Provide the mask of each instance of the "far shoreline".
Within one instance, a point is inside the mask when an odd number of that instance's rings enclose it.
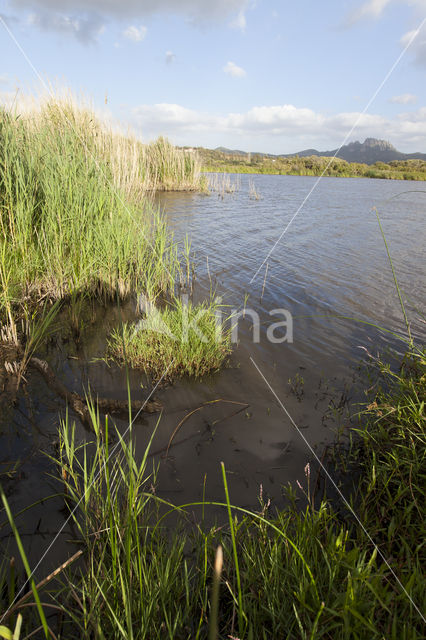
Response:
[[[326,174],[328,175],[301,173],[292,173],[270,172],[253,171],[223,168],[207,168],[203,167],[200,172],[203,174],[218,174],[241,175],[262,176],[271,175],[285,177],[309,177],[316,178],[320,177],[325,178],[335,178],[377,180],[409,181],[412,182],[422,182],[426,181],[426,174],[422,177],[405,178],[402,176],[378,176],[356,175]]]

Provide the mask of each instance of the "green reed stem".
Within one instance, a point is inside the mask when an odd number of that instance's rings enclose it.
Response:
[[[395,285],[399,299],[400,304],[401,308],[404,318],[410,343],[412,346],[413,342],[411,333],[410,326],[399,286],[391,255],[389,249],[386,238],[376,206],[374,209],[378,222],[386,250],[388,258],[391,268]]]
[[[0,493],[3,504],[12,529],[27,576],[30,583],[36,604],[37,609],[43,629],[45,637],[49,638],[49,632],[47,623],[36,586],[21,539],[13,518],[8,502],[2,487],[0,487]]]

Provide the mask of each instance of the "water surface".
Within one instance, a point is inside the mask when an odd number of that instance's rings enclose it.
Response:
[[[260,487],[279,506],[283,504],[283,485],[304,480],[304,468],[312,453],[299,431],[319,455],[346,421],[351,402],[360,398],[355,369],[365,349],[374,354],[391,348],[403,352],[405,343],[393,334],[407,335],[387,255],[373,207],[379,211],[415,337],[424,342],[425,335],[423,290],[426,277],[424,254],[426,196],[420,183],[378,180],[323,178],[269,258],[255,279],[249,283],[296,211],[316,182],[316,178],[285,176],[240,176],[240,189],[231,195],[167,193],[158,198],[177,239],[190,235],[196,262],[196,297],[201,298],[213,288],[230,308],[242,308],[247,293],[247,306],[259,314],[262,323],[260,344],[253,344],[250,316],[239,320],[239,342],[226,369],[200,383],[182,381],[155,393],[164,406],[149,464],[158,469],[157,494],[178,504],[202,498],[223,500],[220,464],[223,460],[229,472],[231,499],[239,505],[255,507]],[[55,397],[38,374],[31,372],[12,405],[6,397],[0,422],[1,472],[19,462],[9,491],[13,512],[60,489],[51,477],[52,465],[43,452],[54,454],[59,412],[66,413],[62,402]],[[118,323],[119,311],[113,307],[87,313],[83,342],[74,343],[70,336],[51,342],[45,356],[64,383],[80,392],[89,385],[99,395],[127,399],[125,372],[95,359],[104,356],[106,335]],[[19,525],[31,559],[37,560],[64,521],[63,501],[59,498],[39,505],[20,517]],[[294,343],[272,344],[265,338],[272,308],[290,310],[294,323]],[[142,455],[158,416],[147,416],[135,425],[138,453]],[[48,553],[52,568],[58,565],[75,533],[67,526],[54,553]],[[140,372],[129,372],[133,397],[143,399],[148,391]],[[298,427],[294,426],[255,367],[254,360]],[[163,455],[173,432],[187,414],[199,408],[178,430],[166,459]],[[249,199],[251,179],[261,199]],[[91,438],[80,425],[78,431],[79,438]],[[116,420],[120,429],[125,432],[127,421]],[[239,407],[225,400],[247,404],[238,414]],[[130,301],[125,312],[132,315],[134,302]]]

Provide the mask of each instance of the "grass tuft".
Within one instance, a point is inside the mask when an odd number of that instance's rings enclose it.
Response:
[[[152,306],[148,309],[145,318],[137,324],[124,324],[122,328],[114,330],[109,338],[108,355],[123,363],[127,362],[131,367],[143,370],[154,379],[158,379],[167,368],[167,379],[172,380],[182,376],[201,377],[219,370],[231,352],[230,330],[226,327],[221,315],[221,306],[214,299],[195,305],[188,301],[176,298],[173,304],[162,309]]]

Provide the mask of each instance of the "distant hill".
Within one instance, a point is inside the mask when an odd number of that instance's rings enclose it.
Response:
[[[277,154],[279,155],[251,153],[251,155],[260,155],[271,158],[288,158],[297,156],[302,157],[314,156],[329,157],[336,156],[349,162],[363,163],[371,165],[377,162],[383,162],[387,163],[396,160],[403,160],[416,159],[426,161],[426,154],[422,153],[412,153],[408,154],[400,152],[391,144],[386,141],[373,138],[366,138],[363,143],[356,141],[343,146],[336,154],[337,149],[329,151],[319,151],[315,149],[308,149],[292,154]],[[245,156],[249,155],[247,152],[227,149],[222,146],[214,150],[219,151],[228,155],[234,155]]]
[[[249,155],[247,152],[239,150],[232,150],[225,147],[218,147],[213,150],[226,154],[227,155]]]

